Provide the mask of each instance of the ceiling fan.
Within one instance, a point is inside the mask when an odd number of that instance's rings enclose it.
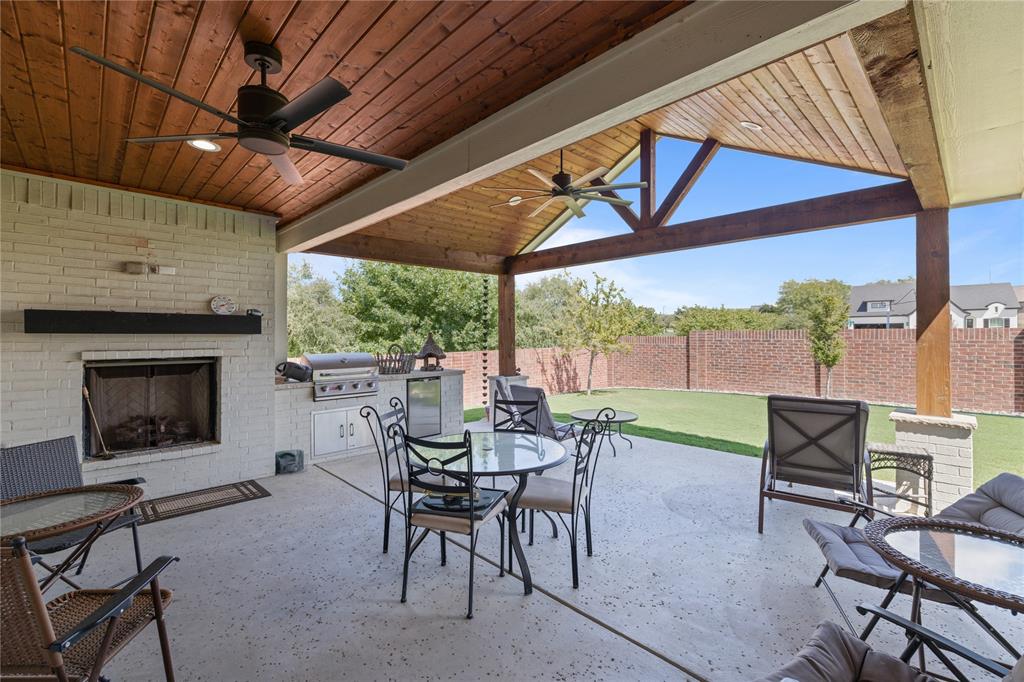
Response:
[[[600,192],[630,189],[647,188],[647,182],[588,185],[592,181],[602,177],[609,172],[609,168],[599,167],[573,181],[572,176],[564,171],[564,152],[560,150],[559,172],[549,178],[536,169],[530,168],[525,169],[549,189],[542,190],[531,188],[483,187],[488,190],[501,191],[528,192],[533,194],[529,196],[516,195],[501,203],[492,205],[491,208],[506,206],[517,206],[524,202],[544,199],[546,200],[527,217],[534,218],[555,202],[561,202],[577,217],[585,217],[579,200],[598,201],[623,206],[630,206],[632,202],[621,198],[603,196]]]
[[[248,40],[245,44],[245,62],[260,73],[260,85],[242,85],[237,92],[237,117],[116,63],[76,46],[71,51],[199,108],[237,126],[237,132],[218,132],[150,137],[127,138],[127,142],[142,144],[183,141],[205,151],[218,151],[216,139],[236,139],[244,149],[266,156],[284,181],[291,185],[303,183],[300,172],[286,154],[290,147],[398,170],[404,169],[408,162],[401,159],[309,137],[291,134],[292,130],[328,109],[350,95],[350,91],[333,78],[326,77],[291,101],[267,85],[267,75],[279,73],[283,64],[281,54],[274,46]]]

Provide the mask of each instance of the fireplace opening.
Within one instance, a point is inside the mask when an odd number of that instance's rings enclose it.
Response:
[[[83,401],[83,413],[85,456],[109,458],[121,454],[216,441],[216,360],[212,358],[89,362],[85,366]]]

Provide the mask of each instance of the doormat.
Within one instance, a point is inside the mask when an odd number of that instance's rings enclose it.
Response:
[[[142,517],[142,524],[155,522],[270,496],[269,492],[254,480],[249,480],[236,483],[142,501],[137,508]]]

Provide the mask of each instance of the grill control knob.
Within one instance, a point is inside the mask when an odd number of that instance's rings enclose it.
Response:
[[[319,387],[319,388],[321,392],[326,392],[327,390],[327,386],[325,385],[323,385]]]
[[[357,390],[360,388],[360,384],[357,382],[353,382],[351,386],[352,390]]]

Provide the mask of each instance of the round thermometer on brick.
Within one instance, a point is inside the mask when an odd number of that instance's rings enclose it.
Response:
[[[210,302],[210,306],[213,312],[220,315],[229,315],[234,313],[238,307],[235,301],[230,297],[223,295],[219,295],[212,298]]]

